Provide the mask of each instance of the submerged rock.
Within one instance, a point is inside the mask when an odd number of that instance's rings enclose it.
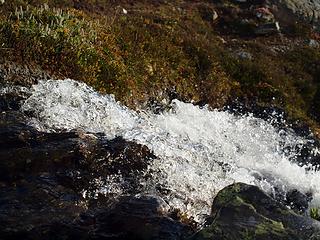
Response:
[[[211,219],[208,226],[199,231],[192,239],[196,240],[223,239],[234,240],[243,239],[271,240],[282,239],[295,239],[299,240],[308,239],[320,239],[319,223],[305,216],[299,215],[273,199],[257,187],[241,183],[237,183],[227,187],[220,191],[214,200],[212,208]]]

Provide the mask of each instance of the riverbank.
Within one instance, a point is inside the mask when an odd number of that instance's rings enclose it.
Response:
[[[118,100],[134,109],[153,101],[160,102],[164,99],[176,98],[201,104],[209,104],[212,108],[225,106],[238,101],[250,108],[254,105],[280,108],[284,110],[292,120],[299,120],[311,126],[316,134],[318,130],[318,119],[319,83],[318,79],[320,55],[318,45],[318,34],[311,24],[302,20],[276,3],[265,4],[263,0],[256,3],[237,3],[237,1],[222,1],[218,3],[177,1],[171,2],[137,1],[133,3],[126,1],[105,3],[85,1],[66,1],[60,5],[50,0],[46,6],[33,1],[28,5],[15,0],[1,4],[1,61],[43,70],[56,78],[70,78],[85,82],[101,92],[114,94]],[[256,30],[270,22],[279,22],[281,33],[257,34]],[[267,16],[258,14],[263,5],[267,10]],[[13,81],[2,76],[2,82]],[[19,81],[15,83],[30,84],[30,82]]]

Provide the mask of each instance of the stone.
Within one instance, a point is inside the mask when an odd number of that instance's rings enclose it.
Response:
[[[295,212],[303,214],[307,212],[309,205],[309,203],[312,199],[312,197],[302,193],[296,190],[291,190],[286,194],[285,205],[291,207],[289,208],[295,211]]]
[[[167,207],[163,207],[164,201],[158,197],[146,196],[142,196],[140,197],[127,197],[121,198],[115,206],[101,212],[96,218],[96,223],[97,227],[94,234],[96,238],[100,239],[103,236],[113,236],[113,239],[155,239],[172,240],[185,239],[194,232],[191,228],[168,217],[166,211],[162,210]]]
[[[280,33],[280,27],[278,22],[273,22],[275,23],[268,23],[259,25],[255,30],[255,34],[260,35],[270,35]]]
[[[248,52],[244,51],[237,51],[236,54],[237,57],[241,59],[245,59],[252,60],[253,58],[252,54]]]
[[[219,16],[216,10],[209,6],[200,4],[198,7],[198,9],[201,15],[202,19],[211,23],[213,23],[217,20]]]
[[[212,19],[213,21],[217,20],[219,16],[217,12],[215,11],[213,11],[212,15]]]
[[[320,0],[307,0],[303,1],[299,0],[282,0],[281,3],[283,4],[295,14],[302,17],[308,21],[314,23],[319,24],[320,16]]]
[[[221,190],[213,201],[211,216],[208,221],[208,225],[198,232],[192,239],[195,240],[223,239],[234,240],[242,239],[269,240],[286,239],[299,240],[320,239],[319,222],[307,217],[297,214],[272,198],[257,187],[241,183],[235,183]]]
[[[320,47],[320,44],[317,40],[311,39],[309,41],[309,45],[308,43],[309,47],[318,48]]]
[[[1,239],[102,239],[108,234],[107,229],[115,229],[110,225],[120,222],[125,225],[118,228],[120,232],[123,226],[127,232],[123,231],[122,235],[131,233],[134,229],[139,236],[145,225],[151,232],[145,233],[162,239],[177,239],[184,231],[184,225],[168,217],[168,206],[163,202],[152,197],[140,198],[127,198],[119,203],[113,192],[104,192],[103,196],[99,196],[99,179],[107,179],[111,176],[119,175],[121,179],[121,184],[125,184],[126,190],[122,193],[127,195],[139,193],[139,181],[150,162],[156,158],[145,146],[119,138],[107,140],[103,134],[94,134],[78,132],[61,132],[51,133],[41,132],[27,125],[27,117],[23,112],[12,110],[6,110],[0,114],[0,233]],[[86,199],[83,193],[84,190],[95,198]],[[132,229],[128,226],[135,226],[141,218],[140,228]],[[101,217],[101,208],[108,218]],[[97,228],[97,221],[102,228]],[[124,212],[127,207],[128,211]]]
[[[254,12],[257,18],[263,21],[268,22],[273,22],[274,20],[274,16],[270,10],[269,8],[261,7],[262,8],[258,8],[254,10]]]

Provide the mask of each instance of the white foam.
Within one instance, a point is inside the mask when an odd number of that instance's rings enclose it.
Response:
[[[298,152],[291,151],[284,153],[283,148],[293,149],[307,141],[288,130],[279,132],[269,122],[249,116],[240,117],[223,111],[212,111],[175,100],[173,104],[173,110],[157,115],[150,112],[135,112],[120,104],[110,95],[100,95],[83,83],[68,79],[59,80],[40,81],[38,85],[34,85],[32,96],[26,100],[22,108],[26,111],[32,111],[36,117],[32,122],[37,127],[43,130],[52,131],[59,129],[81,129],[92,132],[104,132],[109,139],[119,135],[128,140],[133,140],[149,147],[159,159],[155,160],[150,167],[153,174],[153,180],[145,183],[150,192],[156,184],[169,190],[169,194],[165,197],[171,206],[189,214],[197,220],[201,219],[203,214],[209,213],[212,200],[219,190],[234,182],[243,182],[256,185],[272,193],[275,187],[281,188],[285,191],[295,188],[303,192],[314,192],[314,204],[320,203],[320,173],[301,167],[289,161]],[[316,148],[313,153],[318,154]]]

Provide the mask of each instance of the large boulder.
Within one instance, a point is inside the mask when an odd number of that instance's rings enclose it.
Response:
[[[212,208],[211,219],[208,220],[208,226],[205,227],[192,238],[194,240],[218,240],[225,239],[232,240],[245,239],[268,240],[286,239],[301,240],[320,239],[319,223],[311,218],[299,215],[278,202],[257,187],[241,183],[236,183],[227,187],[220,191],[214,200]]]
[[[320,0],[280,0],[279,2],[283,4],[295,14],[299,15],[309,21],[314,22],[319,22],[320,18]]]
[[[80,172],[87,175],[91,178],[99,176],[106,177],[109,175],[118,174],[128,179],[133,177],[137,178],[140,173],[147,169],[149,162],[156,157],[151,153],[147,147],[133,142],[127,141],[119,137],[112,140],[107,140],[103,134],[93,134],[81,132],[54,132],[52,133],[40,132],[26,124],[27,120],[26,116],[22,112],[10,110],[0,113],[0,181],[10,181],[23,178],[30,176],[37,176],[45,171],[54,174],[64,172]]]
[[[136,223],[137,218],[129,216],[119,209],[124,204],[130,209],[140,207],[140,213],[149,211],[152,207],[156,208],[158,202],[150,198],[140,205],[135,201],[123,200],[118,203],[116,193],[106,188],[111,187],[112,182],[103,182],[111,177],[118,175],[120,180],[118,188],[123,188],[121,194],[139,193],[140,179],[150,163],[155,157],[149,149],[145,146],[119,138],[109,140],[102,134],[93,134],[81,132],[59,132],[51,133],[41,132],[27,125],[27,117],[19,111],[8,109],[0,114],[0,239],[96,239],[96,234],[89,235],[87,231],[96,229],[95,221],[99,222],[99,226],[115,225],[115,221],[128,225]],[[177,229],[177,234],[181,230],[180,223],[159,214],[158,218],[155,211],[153,216],[142,216],[138,218],[153,226],[151,236],[162,235],[159,231],[164,225],[171,229]],[[99,239],[114,239],[102,236],[104,230],[98,227]],[[121,215],[112,215],[115,208],[116,213]],[[112,216],[117,219],[112,222]],[[103,215],[109,216],[104,220]],[[95,216],[99,215],[98,221]],[[127,232],[131,232],[130,228]]]

